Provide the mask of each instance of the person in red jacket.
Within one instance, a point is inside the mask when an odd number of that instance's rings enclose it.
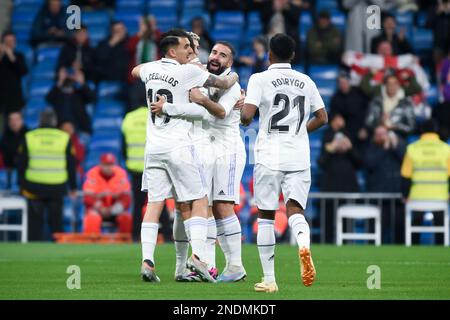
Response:
[[[100,164],[94,167],[87,172],[85,181],[83,185],[84,201],[86,212],[83,223],[83,233],[101,233],[102,221],[110,221],[116,224],[120,233],[131,233],[132,225],[132,215],[128,212],[131,202],[131,188],[126,171],[117,165],[115,156],[110,153],[105,153],[100,158]]]

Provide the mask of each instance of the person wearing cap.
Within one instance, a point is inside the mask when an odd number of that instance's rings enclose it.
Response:
[[[76,193],[76,179],[75,152],[72,146],[69,135],[65,132],[56,128],[57,121],[56,116],[51,109],[46,109],[40,115],[40,127],[26,133],[25,137],[19,147],[18,158],[18,174],[21,193],[28,200],[28,241],[43,241],[47,238],[44,232],[44,214],[47,209],[50,229],[52,233],[63,231],[63,199],[69,186],[70,190],[70,196],[75,199]]]
[[[342,50],[342,37],[341,33],[331,22],[329,11],[321,11],[318,16],[316,25],[311,28],[307,34],[308,62],[312,64],[330,64],[339,63]]]
[[[103,222],[111,222],[116,225],[119,233],[131,233],[132,225],[132,219],[131,215],[128,211],[131,203],[131,188],[126,171],[116,164],[116,157],[110,153],[105,153],[100,158],[100,164],[92,168],[87,172],[85,181],[83,185],[84,204],[86,209],[83,221],[83,233],[91,233],[100,234]]]

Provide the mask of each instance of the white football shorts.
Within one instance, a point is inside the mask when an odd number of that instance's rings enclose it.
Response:
[[[142,179],[142,191],[148,192],[148,202],[162,201],[169,198],[174,197],[177,202],[184,202],[199,199],[207,195],[207,185],[202,163],[194,146],[190,145],[185,147],[179,148],[167,153],[157,154],[145,154],[145,166]]]
[[[254,168],[254,179],[255,201],[258,208],[262,210],[277,210],[279,207],[279,198],[280,190],[283,194],[285,204],[290,199],[297,201],[303,209],[306,209],[307,199],[311,183],[311,176],[310,169],[299,171],[286,171],[272,170],[261,164],[256,164]]]

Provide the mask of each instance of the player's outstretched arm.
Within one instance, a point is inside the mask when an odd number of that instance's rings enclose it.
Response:
[[[208,114],[204,107],[199,105],[195,103],[179,104],[173,104],[167,102],[165,96],[156,95],[157,101],[152,103],[150,107],[152,113],[154,113],[157,115],[166,114],[172,117],[182,117],[191,120],[201,120],[205,119]]]
[[[328,116],[325,108],[322,108],[314,112],[314,118],[311,119],[307,124],[307,132],[310,133],[316,130],[324,125],[328,123]]]
[[[238,73],[232,72],[230,74],[223,76],[219,76],[212,74],[210,74],[208,78],[205,82],[203,86],[206,87],[214,87],[222,89],[228,89],[232,87],[239,79]]]
[[[136,66],[132,69],[131,73],[134,78],[140,78],[140,71],[143,65],[144,64],[141,64]]]
[[[202,94],[198,88],[194,88],[190,90],[190,101],[198,104],[203,106],[209,113],[217,118],[221,119],[225,119],[226,113],[225,108],[220,104],[215,102],[210,99],[206,95]]]
[[[255,114],[256,114],[257,106],[252,104],[245,103],[242,109],[241,110],[241,122],[244,126],[248,126],[252,121]]]

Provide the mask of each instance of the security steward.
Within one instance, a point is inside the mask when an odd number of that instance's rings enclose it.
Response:
[[[63,215],[63,199],[70,187],[70,198],[76,199],[76,178],[75,153],[70,142],[70,135],[56,128],[57,120],[55,113],[50,109],[46,109],[40,115],[39,128],[28,132],[19,147],[18,171],[19,177],[19,183],[22,195],[27,198],[28,206],[28,241],[42,241],[47,240],[44,230],[45,213],[47,209],[49,227],[52,234],[63,231],[62,219]]]
[[[141,191],[142,177],[144,166],[144,157],[146,138],[146,129],[148,113],[148,108],[145,106],[141,106],[134,110],[127,113],[122,123],[122,148],[124,157],[126,160],[126,167],[131,176],[133,200],[133,221],[132,236],[134,241],[138,241],[140,234],[142,218],[142,209],[146,202],[146,193]]]

